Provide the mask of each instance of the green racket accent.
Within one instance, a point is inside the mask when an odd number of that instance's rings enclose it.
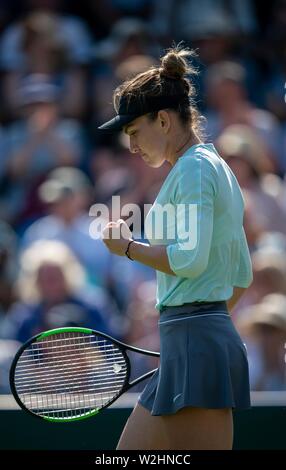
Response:
[[[20,402],[27,410],[49,422],[60,423],[78,421],[97,415],[101,409],[107,406],[118,397],[126,383],[129,369],[124,353],[112,338],[88,328],[78,327],[68,327],[49,330],[41,333],[30,342],[21,352],[13,371],[14,379],[14,387]]]
[[[129,388],[155,373],[155,369],[130,382],[130,361],[125,349],[143,354],[158,357],[159,353],[144,350],[126,345],[101,332],[83,327],[67,327],[54,329],[43,332],[32,338],[20,348],[14,359],[10,372],[10,379],[11,389],[18,404],[25,410],[51,423],[64,423],[80,421],[95,416],[103,409],[109,406],[123,393]]]
[[[100,410],[96,410],[89,412],[82,416],[71,418],[66,417],[64,418],[57,418],[42,416],[44,420],[51,422],[56,422],[58,423],[63,422],[61,423],[73,422],[83,420],[91,417],[94,416],[99,413]]]
[[[92,334],[92,330],[87,328],[77,327],[67,327],[65,328],[59,328],[46,331],[40,335],[37,339],[37,341],[39,341],[44,338],[48,337],[57,333],[64,333],[75,332],[87,334]]]

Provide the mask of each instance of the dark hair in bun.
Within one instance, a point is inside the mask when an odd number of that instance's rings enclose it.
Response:
[[[196,69],[190,65],[187,58],[195,56],[194,51],[186,49],[181,49],[178,47],[174,47],[176,48],[169,49],[165,55],[161,59],[161,64],[160,71],[161,75],[171,79],[182,79],[188,74],[192,74],[197,73]]]
[[[202,139],[202,118],[199,114],[194,102],[195,89],[191,81],[190,76],[198,73],[195,67],[191,64],[190,60],[196,55],[195,51],[182,47],[179,45],[171,48],[166,51],[165,55],[161,57],[159,66],[150,68],[146,71],[126,81],[115,90],[114,95],[114,105],[116,110],[118,110],[118,105],[122,95],[133,99],[137,97],[143,101],[144,97],[161,96],[178,96],[178,101],[173,108],[178,114],[181,120],[184,125],[190,125]],[[150,113],[150,119],[156,119],[158,112]]]

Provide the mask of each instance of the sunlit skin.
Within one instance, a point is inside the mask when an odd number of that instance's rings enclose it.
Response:
[[[145,161],[147,165],[156,168],[161,167],[166,160],[173,166],[186,149],[193,145],[201,142],[192,129],[188,126],[183,126],[175,112],[168,110],[163,110],[158,112],[157,120],[152,121],[145,115],[137,118],[124,128],[124,132],[130,137],[130,150],[132,154],[138,154]]]
[[[134,157],[143,159],[147,165],[154,168],[158,168],[166,161],[173,167],[177,161],[185,152],[190,147],[201,142],[190,126],[183,126],[178,116],[174,111],[166,110],[162,110],[158,112],[157,120],[152,121],[145,115],[137,118],[124,128],[124,132],[130,137],[130,151]],[[129,253],[132,259],[137,261],[154,269],[173,276],[175,272],[171,271],[165,245],[157,245],[151,246],[147,244],[135,241],[130,246]],[[121,256],[125,256],[125,252],[129,242],[132,238],[132,234],[127,224],[121,219],[114,222],[109,222],[105,227],[102,233],[102,238],[104,243],[111,253]],[[227,302],[230,311],[243,293],[245,289],[235,287],[232,299]]]
[[[132,413],[118,443],[117,450],[144,449],[205,449],[232,449],[233,433],[232,414],[231,409],[209,409],[186,407],[173,415],[159,416],[151,416],[149,411],[138,403]],[[172,167],[190,146],[201,143],[191,128],[182,126],[176,114],[168,111],[159,111],[156,121],[150,121],[147,116],[139,117],[123,129],[130,138],[130,151],[136,157],[141,157],[150,167],[159,168],[166,160]],[[156,245],[150,246],[136,241],[131,243],[129,252],[132,259],[165,273],[174,276],[175,274],[170,267],[165,245]],[[128,241],[132,239],[132,235],[126,223],[122,219],[115,222],[110,222],[103,231],[104,241],[108,249],[113,253],[124,256]],[[235,288],[233,298],[227,304],[230,310],[242,294],[243,289]],[[110,235],[111,227],[117,232],[113,240]],[[124,237],[122,235],[121,229],[123,229]]]
[[[185,322],[171,323],[178,320],[177,315],[172,316],[172,306],[182,307],[182,312],[190,312],[187,297],[193,292],[198,303],[203,301],[200,294],[196,295],[196,282],[202,286],[205,280],[210,281],[207,274],[211,268],[209,260],[217,246],[216,229],[220,222],[219,211],[231,209],[216,197],[214,187],[219,186],[221,195],[225,189],[219,170],[215,176],[211,168],[216,151],[203,143],[198,125],[197,109],[190,106],[187,123],[183,118],[188,96],[191,104],[196,85],[190,77],[198,72],[189,59],[197,54],[195,50],[182,49],[180,44],[167,52],[158,65],[125,81],[114,93],[118,118],[99,128],[113,130],[125,119],[124,133],[129,141],[131,166],[143,165],[142,160],[159,175],[166,166],[170,171],[157,195],[153,198],[154,202],[145,219],[145,231],[150,245],[134,241],[126,223],[120,219],[106,225],[103,232],[104,243],[111,252],[120,256],[127,255],[130,259],[157,270],[157,301],[165,307],[159,311],[160,324],[166,333],[166,343],[161,351],[161,364],[165,357],[169,370],[173,366],[175,371],[182,369],[181,364],[170,361],[176,358],[175,335],[180,336],[181,329],[187,329]],[[224,409],[225,384],[210,388],[212,399],[208,400],[208,382],[204,383],[202,407],[193,392],[197,391],[200,380],[185,380],[188,384],[175,383],[173,390],[175,394],[190,388],[191,399],[182,393],[171,397],[172,383],[165,387],[166,396],[159,393],[160,376],[162,371],[160,365],[143,398],[147,397],[148,405],[138,401],[121,434],[116,450],[231,450],[233,443],[233,424],[232,407],[226,403]],[[139,109],[143,102],[149,111],[159,106],[168,108],[139,117],[128,123],[123,110]],[[226,302],[229,312],[246,289],[234,287],[232,300]],[[201,336],[194,322],[199,320],[193,318],[191,331],[187,333],[186,354],[190,341],[194,347],[193,326],[196,330],[194,336]],[[201,269],[197,270],[197,255],[207,255]],[[193,347],[189,350],[191,361],[196,362],[197,355]],[[140,220],[134,210],[127,223]],[[195,234],[197,234],[193,244],[183,243]],[[180,107],[171,109],[177,95]],[[212,329],[211,319],[206,319],[206,329]],[[169,291],[160,300],[161,288]],[[161,413],[155,413],[157,404],[162,406]],[[204,213],[210,225],[203,226]],[[191,217],[192,207],[196,212],[196,218]],[[214,391],[221,396],[217,403]],[[204,240],[208,240],[207,252],[204,246]],[[132,261],[125,259],[126,264],[132,265]],[[189,214],[187,228],[186,221],[187,210]],[[223,87],[220,98],[224,98]],[[215,179],[209,178],[210,171]],[[211,300],[207,294],[205,301]],[[171,407],[172,398],[175,409]],[[230,94],[236,90],[227,90]],[[235,200],[228,203],[235,205]]]
[[[190,126],[184,126],[175,112],[168,110],[160,110],[155,120],[150,120],[148,116],[144,115],[136,119],[124,128],[124,132],[130,137],[130,152],[135,156],[143,159],[148,166],[155,168],[162,166],[165,161],[169,162],[171,166],[174,166],[180,156],[190,147],[201,142]],[[132,258],[142,263],[167,274],[174,275],[170,267],[166,251],[166,247],[163,245],[152,246],[134,241],[130,247],[130,254]],[[115,222],[109,222],[105,227],[102,233],[102,237],[105,244],[111,253],[124,257],[128,243],[132,238],[132,234],[127,225],[122,219]]]
[[[65,300],[69,294],[68,289],[64,275],[61,269],[57,264],[47,263],[42,265],[39,269],[37,279],[37,286],[39,290],[42,300],[46,303],[50,305],[56,304]]]

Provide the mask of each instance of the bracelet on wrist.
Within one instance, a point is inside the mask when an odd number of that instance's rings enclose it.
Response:
[[[133,260],[130,255],[129,250],[129,248],[132,242],[133,244],[134,240],[130,240],[128,244],[127,248],[125,252],[125,254],[129,259],[133,261]]]

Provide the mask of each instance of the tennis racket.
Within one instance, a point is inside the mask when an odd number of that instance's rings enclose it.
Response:
[[[11,390],[19,406],[26,411],[45,420],[53,422],[70,422],[91,417],[110,405],[129,389],[152,375],[156,369],[150,371],[130,382],[131,368],[131,362],[127,354],[127,350],[150,356],[159,357],[159,353],[145,350],[127,345],[103,333],[86,328],[74,327],[68,327],[46,331],[35,336],[22,345],[16,354],[10,369],[10,384]]]

